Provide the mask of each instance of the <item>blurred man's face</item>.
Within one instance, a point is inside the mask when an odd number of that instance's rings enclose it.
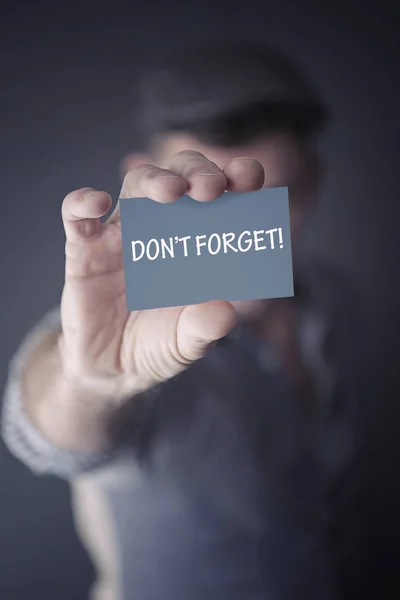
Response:
[[[145,162],[150,162],[164,168],[168,168],[174,155],[178,152],[189,149],[199,151],[222,169],[235,157],[252,157],[261,163],[265,171],[265,180],[264,187],[289,186],[292,244],[294,248],[305,221],[315,202],[319,179],[319,171],[316,160],[295,140],[287,134],[272,135],[251,143],[231,148],[223,148],[205,145],[190,135],[182,134],[171,134],[158,143],[156,155]],[[256,318],[265,310],[267,301],[260,300],[254,301],[243,301],[234,303],[239,315],[245,318]]]

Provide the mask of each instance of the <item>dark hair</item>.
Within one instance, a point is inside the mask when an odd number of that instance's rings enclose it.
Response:
[[[149,148],[157,136],[174,132],[185,132],[210,145],[232,146],[247,142],[267,133],[279,131],[289,132],[300,138],[309,138],[322,129],[328,119],[328,111],[305,76],[297,66],[277,50],[255,42],[217,43],[192,48],[174,54],[149,71],[139,82],[136,127],[139,140],[144,148]]]

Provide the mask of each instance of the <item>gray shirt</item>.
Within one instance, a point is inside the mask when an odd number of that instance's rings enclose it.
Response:
[[[298,338],[304,362],[314,379],[318,402],[316,410],[309,410],[299,400],[271,347],[256,340],[242,323],[203,358],[185,372],[128,403],[115,421],[115,443],[108,453],[96,456],[61,451],[48,443],[27,419],[21,403],[20,372],[28,353],[48,331],[60,326],[59,307],[49,312],[29,334],[11,361],[3,408],[3,437],[10,450],[37,474],[53,474],[72,480],[88,474],[99,474],[99,485],[106,500],[117,543],[120,600],[282,600],[300,598],[327,600],[339,597],[335,554],[329,535],[336,514],[329,495],[341,473],[350,465],[359,442],[363,396],[362,355],[364,332],[359,322],[359,308],[347,286],[332,272],[310,267],[297,278],[296,296],[299,318]]]

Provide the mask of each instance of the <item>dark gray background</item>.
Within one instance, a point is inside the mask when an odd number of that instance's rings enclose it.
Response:
[[[191,39],[240,36],[268,39],[295,55],[317,81],[335,110],[335,121],[324,147],[330,169],[319,209],[306,235],[306,252],[353,268],[365,290],[365,302],[380,333],[378,360],[383,366],[393,359],[399,298],[397,220],[399,153],[398,123],[399,99],[398,9],[384,1],[377,2],[340,0],[265,0],[259,5],[255,2],[131,2],[113,1],[106,11],[101,3],[67,2],[49,9],[45,3],[3,3],[0,16],[1,104],[0,110],[1,152],[1,344],[0,379],[4,382],[9,357],[30,327],[51,306],[58,303],[63,283],[63,234],[59,210],[63,196],[72,189],[88,185],[109,190],[116,197],[119,191],[118,162],[122,153],[134,146],[128,123],[136,64],[164,47]],[[0,531],[0,598],[7,600],[83,600],[92,575],[91,566],[73,534],[66,484],[55,480],[35,478],[2,447],[0,455],[1,490]]]
[[[247,194],[227,192],[213,202],[202,203],[185,196],[170,204],[149,202],[147,198],[121,199],[120,204],[126,290],[128,310],[142,310],[199,303],[217,299],[232,301],[293,296],[293,273],[290,234],[289,201],[287,187],[253,191]],[[237,238],[244,231],[250,232],[273,229],[281,227],[283,244],[280,249],[277,232],[273,250],[269,234],[258,236],[258,246],[265,249],[256,251],[254,240],[251,248],[245,252],[224,251],[223,246],[217,254],[211,255],[205,246],[200,246],[200,255],[197,256],[196,235],[207,236],[200,242],[206,244],[212,234],[234,233]],[[145,254],[137,261],[132,260],[132,241],[140,240],[147,246],[148,241],[154,239],[160,244],[160,239],[181,238],[189,235],[186,257],[182,242],[175,246],[175,255],[163,258],[160,249],[158,258],[150,261]],[[156,256],[155,242],[150,245],[150,256]],[[216,252],[218,242],[214,237],[211,247]],[[142,252],[138,248],[137,257]]]

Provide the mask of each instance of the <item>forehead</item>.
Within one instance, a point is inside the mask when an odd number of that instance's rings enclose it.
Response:
[[[168,168],[173,156],[177,153],[184,150],[194,150],[199,152],[222,169],[235,157],[250,157],[259,161],[264,168],[266,176],[266,184],[270,186],[288,185],[296,178],[301,168],[302,154],[300,145],[293,137],[283,134],[272,135],[247,144],[228,148],[206,145],[188,134],[169,134],[157,143],[157,164],[164,168]]]

